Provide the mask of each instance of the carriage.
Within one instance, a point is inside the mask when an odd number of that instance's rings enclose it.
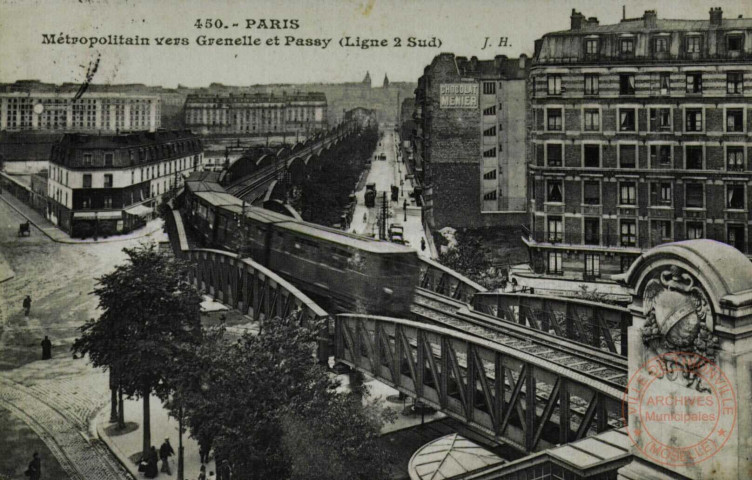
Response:
[[[26,236],[30,236],[30,223],[31,222],[27,221],[24,223],[20,223],[19,226],[18,233],[18,237]]]

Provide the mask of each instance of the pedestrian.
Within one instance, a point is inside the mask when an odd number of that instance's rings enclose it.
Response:
[[[511,282],[511,286],[512,292],[516,292],[518,285],[517,279],[515,278],[513,278]]]
[[[23,303],[23,307],[25,316],[28,317],[30,312],[31,302],[31,297],[28,295],[24,298]]]
[[[41,343],[42,351],[42,359],[45,360],[51,359],[51,352],[52,344],[48,337],[49,336],[45,336]]]
[[[425,251],[426,245],[425,239],[423,238],[421,238],[421,251]]]
[[[200,434],[198,437],[200,460],[201,464],[205,464],[209,463],[209,455],[211,448],[212,441],[211,437],[207,434]]]
[[[208,474],[207,480],[217,480],[217,478],[214,472],[212,471],[210,471],[209,476]]]
[[[200,467],[200,472],[198,477],[197,480],[207,480],[206,472],[206,468],[205,465],[202,464]]]
[[[229,460],[225,458],[218,469],[218,480],[231,480],[232,476],[232,470],[230,466]]]
[[[159,452],[159,456],[163,463],[162,464],[161,472],[171,475],[171,472],[169,462],[169,457],[174,455],[174,451],[172,447],[169,442],[169,438],[165,438],[164,442],[161,446]]]
[[[39,480],[41,477],[41,460],[38,453],[34,451],[33,457],[25,473],[31,480]]]
[[[145,478],[155,478],[159,475],[158,468],[158,454],[155,447],[152,445],[146,457],[147,464],[145,474]]]

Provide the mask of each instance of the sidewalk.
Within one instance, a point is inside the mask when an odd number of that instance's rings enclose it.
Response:
[[[139,238],[149,236],[162,231],[163,220],[159,219],[155,219],[150,221],[143,227],[123,235],[112,236],[108,238],[90,239],[74,239],[58,228],[51,222],[45,218],[38,212],[16,198],[10,193],[4,191],[0,195],[0,199],[25,218],[36,228],[53,241],[58,243],[69,244],[106,243],[120,242]]]
[[[102,410],[95,421],[98,435],[112,452],[135,478],[145,478],[143,473],[138,472],[138,466],[136,462],[140,457],[143,438],[142,422],[143,400],[124,400],[126,427],[122,432],[118,431],[117,425],[109,423],[109,405]],[[167,437],[176,454],[170,460],[171,476],[161,472],[157,478],[177,478],[178,449],[179,441],[178,423],[175,419],[170,417],[159,399],[151,396],[150,401],[151,419],[150,423],[152,444],[158,449]],[[187,428],[183,434],[184,456],[184,479],[193,480],[197,478],[200,470],[199,449],[197,442],[190,437]],[[206,465],[207,475],[211,471],[216,471],[212,454],[211,461]],[[161,471],[162,464],[161,459],[158,465]]]

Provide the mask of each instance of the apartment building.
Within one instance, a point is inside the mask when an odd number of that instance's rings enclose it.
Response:
[[[530,232],[525,239],[535,272],[591,279],[625,271],[642,251],[665,242],[704,238],[725,242],[750,254],[750,170],[752,74],[752,18],[724,19],[721,8],[713,8],[705,20],[663,20],[651,9],[642,16],[606,26],[573,10],[569,30],[546,34],[537,41],[530,76],[531,115],[533,119],[529,168]]]

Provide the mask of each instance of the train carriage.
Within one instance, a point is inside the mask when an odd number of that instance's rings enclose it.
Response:
[[[245,204],[239,199],[227,193],[218,183],[209,181],[192,181],[188,180],[184,194],[183,212],[188,223],[207,247],[238,251],[243,247],[254,260],[275,271],[314,297],[328,299],[336,310],[380,314],[399,314],[408,312],[418,278],[418,259],[416,251],[396,244],[384,242],[297,220],[282,214]]]

